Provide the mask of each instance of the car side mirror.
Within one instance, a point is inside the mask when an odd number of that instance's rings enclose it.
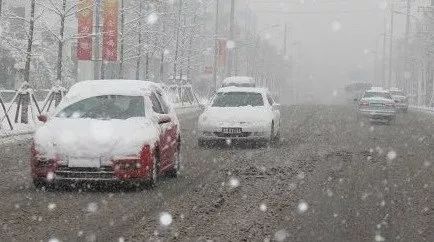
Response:
[[[158,124],[163,124],[170,123],[172,120],[170,116],[166,115],[160,115],[158,118]]]
[[[353,100],[354,102],[358,102],[358,98],[354,98]]]
[[[272,106],[273,109],[275,110],[279,109],[281,105],[277,103],[274,103]]]
[[[37,117],[40,122],[46,123],[48,120],[48,119],[47,115],[41,114],[42,115],[38,115]]]

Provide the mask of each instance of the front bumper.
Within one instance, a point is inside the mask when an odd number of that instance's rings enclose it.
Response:
[[[359,109],[359,113],[364,116],[373,119],[382,119],[386,118],[387,119],[391,119],[395,118],[396,114],[396,110],[394,109]]]
[[[132,166],[127,169],[118,168],[121,166],[115,164],[106,166],[102,166],[97,168],[93,167],[70,167],[66,165],[60,165],[53,163],[52,165],[43,167],[37,166],[32,166],[32,175],[33,179],[39,179],[51,183],[59,181],[69,181],[76,182],[87,181],[91,182],[95,181],[108,182],[144,181],[149,179],[150,175],[149,166],[144,166],[133,168]]]

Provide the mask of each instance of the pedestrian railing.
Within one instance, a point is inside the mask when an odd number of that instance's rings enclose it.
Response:
[[[15,126],[31,126],[38,123],[37,116],[49,111],[58,105],[66,92],[66,89],[59,87],[54,87],[50,90],[40,90],[42,91],[46,91],[47,94],[42,102],[37,100],[35,92],[28,83],[23,83],[18,90],[0,90],[0,103],[2,116],[0,116],[0,129],[4,129],[5,125],[11,131],[16,129]],[[12,99],[6,101],[3,97],[5,94],[9,96],[13,95]]]
[[[411,109],[418,111],[434,114],[434,107],[422,106],[410,106]]]

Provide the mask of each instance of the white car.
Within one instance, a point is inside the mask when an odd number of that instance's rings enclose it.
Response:
[[[231,87],[229,86],[238,87],[255,87],[256,85],[255,81],[252,77],[244,76],[232,76],[223,80],[222,85],[222,87]]]
[[[74,85],[58,106],[53,117],[39,116],[39,120],[46,123],[35,132],[31,154],[31,172],[34,185],[39,188],[61,181],[79,182],[84,181],[127,182],[137,184],[147,184],[154,185],[160,174],[170,174],[176,176],[180,167],[180,149],[181,139],[178,119],[173,108],[168,102],[162,90],[155,83],[149,82],[129,80],[100,80],[98,81],[85,81]]]
[[[270,142],[279,137],[280,133],[280,116],[279,104],[275,103],[268,90],[263,88],[239,87],[226,87],[218,90],[210,104],[199,118],[198,125],[199,136],[198,141],[199,146],[204,146],[209,141],[248,140],[257,141]]]
[[[366,117],[372,121],[384,121],[391,122],[395,120],[396,114],[396,105],[394,100],[389,92],[381,88],[372,88],[366,91],[363,96],[358,103],[358,110],[359,114]]]

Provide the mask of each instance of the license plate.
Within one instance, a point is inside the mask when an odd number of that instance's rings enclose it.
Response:
[[[228,134],[237,134],[242,133],[242,128],[222,128],[222,132]]]
[[[371,106],[378,107],[383,107],[383,104],[381,103],[372,103]]]
[[[69,161],[68,165],[69,167],[84,168],[100,168],[100,159],[98,158],[70,158]]]

